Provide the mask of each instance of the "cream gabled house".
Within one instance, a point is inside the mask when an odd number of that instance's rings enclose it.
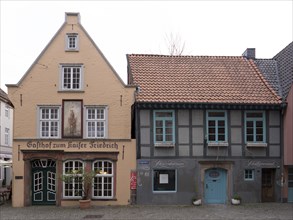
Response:
[[[18,207],[42,204],[49,204],[61,206],[77,205],[80,198],[79,193],[83,186],[77,183],[65,184],[59,177],[69,171],[83,169],[97,171],[91,191],[91,197],[93,205],[119,205],[128,204],[131,196],[130,183],[131,172],[136,168],[136,157],[135,140],[131,138],[131,107],[134,102],[134,95],[135,87],[125,85],[86,31],[81,25],[79,13],[65,13],[65,22],[29,69],[16,85],[7,85],[9,98],[15,105],[13,152],[13,206]]]

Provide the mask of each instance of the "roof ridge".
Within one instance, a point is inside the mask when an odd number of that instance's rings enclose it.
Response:
[[[173,57],[177,58],[181,57],[184,58],[188,57],[195,58],[203,58],[201,57],[206,58],[204,57],[209,58],[241,58],[244,56],[230,56],[214,55],[171,55],[155,54],[127,54],[127,56],[131,56],[148,57],[168,57],[172,58]]]
[[[255,70],[257,74],[262,81],[272,94],[276,97],[278,101],[282,100],[282,96],[281,98],[274,90],[264,77],[263,75],[258,68],[253,59],[249,59],[249,62]]]

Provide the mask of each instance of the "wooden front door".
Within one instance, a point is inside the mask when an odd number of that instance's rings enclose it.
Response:
[[[268,168],[264,168],[263,170],[262,168],[262,202],[275,202],[275,169]]]
[[[39,159],[41,160],[36,160],[32,161],[32,204],[35,205],[52,205],[56,204],[56,162],[52,160],[46,159]]]

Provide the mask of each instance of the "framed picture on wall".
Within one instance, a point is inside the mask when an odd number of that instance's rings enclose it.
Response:
[[[81,138],[82,136],[82,100],[63,100],[63,118],[62,122],[63,126],[62,135],[65,138]]]

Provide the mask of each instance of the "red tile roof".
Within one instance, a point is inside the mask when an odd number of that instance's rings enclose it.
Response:
[[[146,55],[133,54],[127,55],[129,70],[129,83],[140,87],[140,91],[136,95],[136,102],[168,102],[201,103],[256,104],[281,104],[281,99],[264,79],[253,61],[241,56],[177,56],[155,55]]]

